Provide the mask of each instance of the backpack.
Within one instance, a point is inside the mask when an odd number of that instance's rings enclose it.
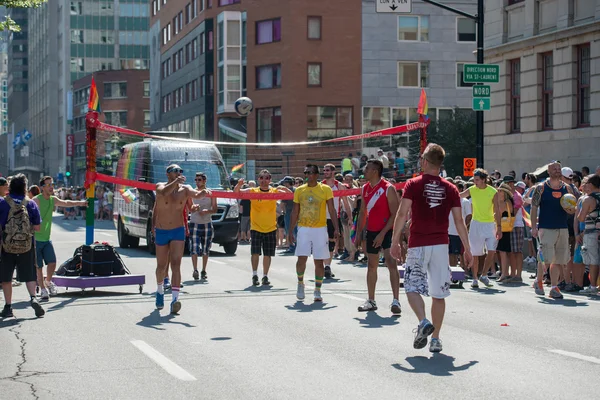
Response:
[[[6,224],[3,231],[2,240],[2,246],[5,252],[12,254],[24,254],[31,250],[32,247],[33,233],[27,209],[27,205],[29,200],[26,196],[20,204],[16,204],[11,197],[7,195],[4,199],[10,207]]]

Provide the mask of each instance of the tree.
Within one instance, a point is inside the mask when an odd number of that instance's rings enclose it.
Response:
[[[41,6],[48,1],[46,0],[0,0],[0,6],[6,7],[7,9],[18,8],[36,8]],[[5,20],[0,22],[0,31],[4,31],[8,30],[14,32],[20,32],[21,28],[10,16],[6,16]]]
[[[476,158],[476,127],[475,112],[471,110],[456,108],[453,117],[444,118],[438,121],[432,121],[428,128],[427,139],[427,143],[436,143],[442,146],[446,152],[446,157],[444,165],[449,177],[454,177],[463,173],[463,158]]]

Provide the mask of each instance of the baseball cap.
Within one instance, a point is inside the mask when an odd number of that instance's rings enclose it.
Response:
[[[285,176],[279,183],[280,185],[287,182],[288,183],[293,184],[295,179],[290,176]]]
[[[8,185],[8,181],[4,177],[0,177],[0,186],[4,186]]]
[[[378,151],[378,153],[381,152],[383,153],[383,150],[382,149],[378,149],[377,153]]]
[[[525,189],[527,188],[526,184],[522,181],[518,181],[520,182],[517,182],[515,186],[520,188]]]
[[[563,167],[561,170],[562,174],[562,176],[569,179],[573,177],[573,171],[571,168],[567,167]]]
[[[514,177],[510,175],[507,175],[503,177],[503,182],[506,183],[515,182],[515,178]]]

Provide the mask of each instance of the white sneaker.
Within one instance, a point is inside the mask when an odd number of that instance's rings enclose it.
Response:
[[[45,283],[50,295],[53,296],[57,295],[58,293],[58,291],[56,286],[51,280],[50,282],[46,281]]]
[[[596,287],[591,287],[591,286],[579,291],[580,294],[589,295],[597,295],[598,293],[598,288]]]
[[[432,338],[430,342],[430,346],[429,351],[433,353],[441,352],[443,348],[442,346],[442,342],[441,340],[436,338]]]
[[[391,312],[396,315],[401,314],[401,307],[399,301],[396,299],[394,299],[391,304],[390,307]]]
[[[317,290],[314,291],[314,301],[317,302],[321,302],[323,301],[321,293],[321,291],[317,289]]]
[[[358,307],[358,311],[363,312],[374,311],[378,309],[375,300],[371,300],[367,299],[362,305]]]
[[[475,289],[478,289],[479,287],[478,281],[475,278],[472,282],[471,287]]]
[[[297,299],[300,300],[304,300],[305,298],[305,285],[301,283],[298,283],[297,288]]]
[[[41,291],[40,296],[41,300],[49,300],[49,295],[47,289],[43,288],[45,289],[41,289]]]

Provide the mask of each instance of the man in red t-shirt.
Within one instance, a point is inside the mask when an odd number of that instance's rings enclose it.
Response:
[[[390,251],[394,218],[398,210],[399,202],[396,190],[389,182],[382,178],[384,167],[382,162],[378,160],[369,160],[364,170],[365,178],[369,181],[362,187],[362,197],[360,213],[358,219],[358,227],[356,237],[356,246],[360,245],[365,220],[368,216],[367,226],[366,243],[365,247],[368,259],[367,279],[368,297],[364,304],[358,307],[358,311],[372,311],[377,310],[375,295],[379,262],[379,252],[383,250],[386,264],[389,270],[393,296],[393,300],[390,307],[393,314],[401,314],[401,307],[399,301],[399,274],[396,260],[391,257]]]
[[[402,228],[406,221],[410,210],[412,218],[410,228],[404,285],[409,303],[419,320],[418,326],[413,345],[418,350],[427,345],[429,335],[433,335],[430,346],[430,352],[441,352],[442,346],[439,335],[445,312],[445,298],[450,295],[451,272],[449,266],[448,243],[449,215],[451,211],[464,248],[464,260],[467,265],[472,265],[472,257],[469,244],[467,229],[463,219],[459,192],[455,186],[439,176],[441,166],[445,157],[445,150],[437,144],[429,144],[423,153],[421,165],[424,174],[407,182],[395,222],[391,253],[393,257],[400,259],[401,254],[400,243]],[[421,295],[432,296],[432,322],[426,319],[425,305]]]

